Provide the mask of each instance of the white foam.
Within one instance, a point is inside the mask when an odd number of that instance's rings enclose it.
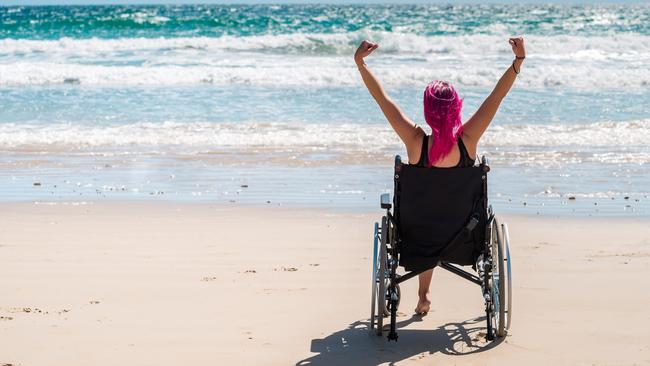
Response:
[[[288,148],[295,147],[332,148],[339,149],[367,144],[372,141],[362,131],[365,126],[353,124],[332,124],[328,125],[318,124],[254,123],[218,124],[197,122],[191,123],[167,122],[163,123],[138,123],[126,125],[97,127],[80,125],[56,124],[45,126],[33,124],[0,124],[0,147],[4,150],[43,149],[43,151],[65,149],[87,149],[109,147],[121,148],[125,146],[144,147],[155,147],[159,146],[197,148]],[[369,127],[380,144],[368,144],[380,148],[394,145],[398,142],[397,138],[389,127]],[[325,136],[322,131],[328,131]]]
[[[390,155],[403,150],[402,143],[387,124],[333,124],[248,123],[218,124],[202,122],[190,123],[167,122],[163,123],[139,123],[117,126],[92,126],[68,124],[56,124],[47,126],[23,124],[0,124],[0,150],[13,153],[35,152],[42,153],[53,152],[102,153],[110,155],[136,153],[144,151],[155,154],[186,153],[236,152],[241,154],[276,153],[292,155],[331,154],[363,156]],[[616,164],[625,163],[650,163],[650,120],[622,122],[606,122],[571,125],[492,125],[482,139],[480,149],[509,160],[513,160],[513,164],[532,164],[538,159],[557,164],[576,163],[587,161]]]
[[[533,147],[577,147],[615,147],[619,148],[641,146],[647,146],[650,139],[650,120],[642,120],[638,121],[616,122],[605,122],[586,124],[551,124],[537,125],[533,124],[517,125],[492,125],[483,138],[482,143],[486,146],[510,146]]]
[[[507,43],[507,35],[480,34],[457,36],[426,36],[410,33],[359,30],[355,32],[330,34],[306,33],[248,36],[157,38],[80,39],[64,38],[56,40],[4,39],[0,41],[0,56],[22,58],[31,56],[46,57],[75,58],[82,56],[116,57],[125,56],[125,52],[151,52],[164,51],[168,54],[198,51],[208,56],[214,52],[225,51],[273,52],[280,54],[330,54],[351,56],[361,40],[368,39],[378,42],[380,46],[378,53],[399,53],[416,55],[451,54],[456,58],[461,58],[467,55],[486,55],[485,51],[506,55],[510,55],[510,49]],[[592,51],[601,52],[611,58],[631,56],[650,57],[650,36],[630,33],[593,36],[560,35],[548,36],[526,36],[527,48],[530,55],[552,58],[570,59],[577,55],[584,55],[584,51]]]
[[[509,64],[511,56],[505,36],[485,35],[429,37],[408,33],[358,31],[338,34],[300,34],[235,37],[231,36],[184,38],[73,39],[65,38],[53,41],[0,39],[0,85],[33,85],[58,84],[73,81],[82,85],[173,85],[211,83],[218,85],[303,86],[359,86],[360,80],[351,58],[359,41],[367,38],[381,43],[377,55],[369,58],[368,62],[387,85],[421,85],[435,78],[444,78],[464,86],[492,87]],[[647,88],[650,84],[647,66],[650,62],[650,36],[631,34],[615,34],[606,36],[527,36],[528,57],[518,84],[525,87],[538,88],[558,86],[577,88]]]

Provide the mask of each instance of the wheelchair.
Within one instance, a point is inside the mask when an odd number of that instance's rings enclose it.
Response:
[[[374,223],[374,233],[372,267],[372,290],[370,331],[382,336],[384,317],[390,317],[390,328],[387,339],[397,341],[396,318],[401,296],[399,284],[432,268],[440,267],[479,286],[484,299],[487,328],[486,337],[489,341],[505,336],[511,324],[512,310],[512,278],[508,228],[506,223],[501,223],[488,204],[487,175],[490,169],[486,158],[482,157],[479,164],[465,168],[425,168],[403,163],[397,154],[394,169],[394,191],[392,204],[388,193],[381,194],[380,205],[386,212],[380,223]],[[406,273],[398,275],[398,267],[404,267]],[[463,266],[471,266],[472,272],[465,270]]]

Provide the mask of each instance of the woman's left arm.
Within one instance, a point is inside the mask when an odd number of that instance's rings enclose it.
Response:
[[[363,80],[368,90],[377,103],[392,127],[407,147],[407,149],[415,143],[417,144],[417,139],[418,135],[416,126],[401,110],[397,105],[387,94],[379,81],[364,62],[364,58],[369,55],[378,48],[378,44],[367,41],[363,41],[356,52],[354,58]]]
[[[516,58],[504,73],[490,94],[484,101],[476,112],[464,125],[464,130],[463,134],[468,137],[472,145],[476,146],[485,131],[494,117],[502,101],[506,96],[512,87],[516,77],[519,73],[525,57],[524,39],[520,37],[518,38],[510,38],[509,43]]]

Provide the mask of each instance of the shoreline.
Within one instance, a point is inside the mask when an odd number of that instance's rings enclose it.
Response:
[[[320,203],[295,202],[289,203],[273,201],[263,202],[220,200],[214,200],[210,201],[200,198],[194,200],[158,198],[148,196],[136,197],[128,199],[113,198],[97,199],[63,200],[8,200],[0,201],[0,207],[13,207],[18,208],[30,206],[121,206],[126,205],[189,208],[193,207],[202,208],[208,207],[218,209],[240,209],[263,210],[269,209],[324,212],[336,214],[373,215],[380,217],[385,213],[385,209],[380,208],[378,192],[375,208],[365,205],[361,206]],[[500,209],[493,206],[494,212],[498,215],[507,217],[547,219],[586,220],[624,220],[641,221],[650,220],[650,215],[643,212],[625,212],[618,214],[610,212],[564,212],[560,211],[550,212],[544,212],[534,211],[537,205],[524,206],[517,209]],[[531,209],[526,211],[526,207]]]
[[[297,166],[290,162],[283,165],[271,158],[266,166],[259,161],[251,162],[249,155],[240,160],[232,161],[218,154],[184,160],[177,157],[152,158],[144,156],[85,158],[83,164],[73,158],[60,167],[53,161],[46,163],[36,161],[33,166],[22,166],[25,162],[15,157],[5,157],[0,163],[5,168],[0,170],[0,202],[11,201],[132,200],[136,201],[161,200],[194,202],[208,200],[214,202],[257,204],[276,203],[292,207],[337,207],[347,210],[374,209],[381,193],[393,191],[392,172],[393,158],[378,157],[377,164],[371,165],[324,162],[315,151],[308,160],[296,156],[305,166]],[[643,164],[607,166],[573,163],[556,168],[530,165],[504,164],[496,155],[491,164],[493,168],[488,177],[490,201],[498,212],[547,215],[650,216],[650,193],[646,188],[649,175]]]

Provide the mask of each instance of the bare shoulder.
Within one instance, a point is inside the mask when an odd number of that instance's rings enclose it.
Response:
[[[465,143],[470,141],[478,143],[478,140],[482,134],[476,121],[475,115],[466,121],[463,125],[463,132],[462,136]]]
[[[407,154],[409,159],[409,163],[414,164],[418,162],[420,158],[421,151],[422,137],[426,136],[426,132],[419,126],[415,124],[415,131],[414,138],[409,141],[406,145]]]
[[[463,132],[461,136],[461,137],[464,144],[470,157],[475,157],[477,153],[477,149],[479,141],[464,131]]]
[[[415,127],[416,135],[418,138],[426,134],[426,132],[420,126],[416,124]]]

